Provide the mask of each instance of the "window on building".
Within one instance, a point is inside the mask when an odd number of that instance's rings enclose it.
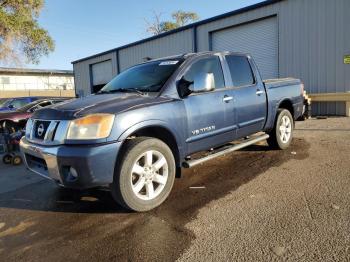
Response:
[[[226,56],[226,58],[230,71],[232,80],[235,87],[239,87],[251,85],[255,83],[255,82],[252,70],[249,62],[247,58],[248,57],[243,56],[233,55],[228,55],[230,56]]]

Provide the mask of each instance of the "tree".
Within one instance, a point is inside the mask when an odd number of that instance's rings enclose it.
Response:
[[[172,12],[172,17],[175,21],[175,24],[179,27],[185,26],[187,24],[191,22],[196,21],[200,18],[199,17],[196,13],[192,12],[187,12],[180,10],[173,13]]]
[[[37,64],[43,55],[47,55],[54,50],[54,42],[46,30],[40,27],[37,20],[44,5],[44,0],[0,0],[0,61],[4,63],[13,64],[17,64],[23,62]]]
[[[161,21],[161,15],[163,14],[159,13],[153,12],[153,17],[152,22],[149,22],[149,21],[145,19],[147,26],[147,32],[152,33],[150,34],[156,35],[169,31],[173,30],[180,27],[184,26],[199,19],[199,17],[196,13],[192,12],[187,12],[180,10],[176,11],[171,16],[174,21]]]

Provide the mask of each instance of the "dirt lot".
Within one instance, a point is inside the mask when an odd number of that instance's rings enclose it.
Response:
[[[0,165],[0,261],[175,261],[235,261],[239,260],[254,261],[288,260],[297,261],[341,261],[350,260],[350,118],[331,118],[324,120],[313,120],[297,123],[294,141],[290,149],[283,151],[270,151],[264,144],[251,147],[207,163],[191,170],[185,170],[182,179],[176,181],[175,187],[170,197],[162,206],[151,212],[142,214],[130,213],[114,204],[108,192],[96,190],[77,192],[59,189],[52,183],[27,172],[23,167],[17,168]]]

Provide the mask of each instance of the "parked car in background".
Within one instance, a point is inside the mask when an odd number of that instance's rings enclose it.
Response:
[[[9,98],[5,99],[2,101],[0,101],[0,112],[5,112],[14,111],[30,103],[39,99],[38,97],[19,97],[17,98]]]
[[[81,99],[77,99],[35,112],[27,123],[26,134],[21,141],[21,148],[29,169],[66,187],[80,189],[102,186],[109,186],[113,197],[121,205],[134,211],[147,211],[161,204],[170,193],[176,176],[180,177],[181,167],[189,168],[219,156],[265,140],[272,148],[285,149],[292,143],[294,123],[304,112],[304,86],[300,80],[295,78],[262,80],[257,67],[250,55],[227,52],[202,52],[158,59],[134,66],[118,75],[98,93]],[[197,158],[198,152],[203,152],[204,156]]]
[[[0,107],[1,107],[3,103],[7,100],[9,99],[6,98],[0,98]]]
[[[64,101],[68,99],[69,98],[46,98],[42,99],[39,99],[24,106],[14,111],[8,112],[0,112],[0,127],[4,128],[17,130],[24,129],[27,121],[32,115],[36,110],[52,105],[57,104]]]

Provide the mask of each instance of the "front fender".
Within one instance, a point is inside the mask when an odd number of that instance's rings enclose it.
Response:
[[[161,127],[166,129],[171,133],[172,133],[178,145],[180,140],[180,135],[173,129],[171,128],[170,124],[162,120],[158,120],[154,119],[155,120],[146,120],[133,125],[127,129],[119,136],[117,140],[119,141],[123,141],[124,140],[132,134],[137,131],[148,127]]]

